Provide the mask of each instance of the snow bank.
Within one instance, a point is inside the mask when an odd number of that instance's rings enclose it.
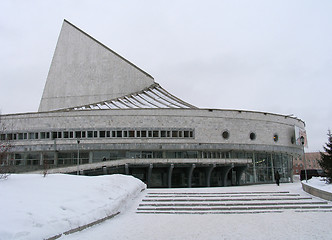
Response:
[[[142,190],[146,188],[146,185],[134,177],[121,175],[109,175],[92,177],[57,174],[49,175],[45,178],[41,175],[36,175],[22,174],[20,175],[12,175],[6,180],[0,180],[0,240],[15,239],[44,239],[64,232],[106,217],[116,213],[126,207],[129,201],[136,197]]]
[[[328,192],[332,193],[332,184],[327,184],[324,178],[320,177],[312,177],[312,178],[308,180],[308,182],[304,181],[306,180],[302,181],[302,182],[317,189],[319,189]]]

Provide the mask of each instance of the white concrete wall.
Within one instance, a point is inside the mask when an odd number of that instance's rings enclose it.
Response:
[[[205,144],[205,146],[212,144],[234,148],[246,147],[252,150],[262,150],[268,146],[271,152],[274,148],[276,151],[282,147],[292,149],[296,152],[300,152],[302,148],[292,143],[290,138],[294,137],[294,126],[304,128],[304,122],[298,119],[292,118],[286,116],[264,113],[240,111],[222,110],[186,109],[139,109],[135,110],[104,110],[82,111],[39,113],[23,114],[5,115],[1,118],[10,128],[7,127],[8,131],[15,132],[26,132],[74,130],[82,129],[103,130],[118,128],[136,129],[147,128],[147,129],[178,128],[194,129],[195,133],[195,138],[184,138],[180,139],[164,138],[148,138],[144,139],[136,138],[124,138],[88,139],[84,140],[86,144]],[[20,141],[16,141],[16,146],[30,144],[45,144],[47,140],[24,140]],[[57,139],[57,144],[75,144],[75,140],[63,140]],[[230,134],[229,139],[224,139],[221,134],[226,129]],[[250,140],[249,135],[253,131],[256,135],[256,140]],[[278,134],[279,139],[276,143],[273,139],[274,134]],[[53,144],[50,140],[48,144]]]

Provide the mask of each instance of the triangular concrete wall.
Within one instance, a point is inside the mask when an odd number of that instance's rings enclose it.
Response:
[[[62,27],[51,65],[38,111],[48,111],[78,106],[89,104],[119,97],[142,90],[154,83],[154,79],[148,74],[137,67],[70,23],[65,20]]]

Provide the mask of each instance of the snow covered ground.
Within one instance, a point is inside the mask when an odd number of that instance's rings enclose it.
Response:
[[[44,178],[40,175],[12,175],[6,180],[0,180],[0,213],[0,239],[44,239],[64,232],[68,230],[94,221],[120,211],[121,213],[113,218],[86,230],[59,238],[64,240],[139,239],[150,240],[155,239],[272,239],[332,239],[332,230],[331,226],[332,212],[297,212],[289,210],[281,213],[239,214],[179,214],[137,214],[136,209],[141,199],[145,196],[147,191],[159,191],[153,188],[142,192],[146,185],[131,176],[113,175],[91,177],[54,174]],[[302,190],[300,181],[294,183],[282,184],[278,187],[274,184],[231,187],[224,188],[220,191],[234,192],[245,191],[288,191],[306,196],[311,196]],[[217,188],[192,189],[185,189],[185,191],[216,191]],[[180,189],[163,189],[163,191],[180,191]]]
[[[66,175],[59,174],[47,175],[45,178],[41,175],[23,174],[21,175],[10,175],[7,180],[0,180],[0,240],[19,239],[29,239],[34,240],[47,238],[111,215],[126,208],[128,201],[130,202],[147,186],[134,177],[121,175],[110,175],[94,177]]]
[[[321,177],[311,177],[313,178],[309,179],[307,183],[306,183],[305,179],[303,182],[313,187],[327,192],[331,192],[332,194],[332,184],[326,184],[325,179]]]

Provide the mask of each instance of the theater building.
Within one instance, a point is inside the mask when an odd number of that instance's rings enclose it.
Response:
[[[171,94],[157,83],[152,76],[65,20],[63,24],[47,78],[38,112],[1,115],[1,123],[6,127],[0,136],[2,141],[10,141],[12,146],[7,157],[8,162],[16,172],[40,170],[47,168],[49,172],[70,172],[89,175],[120,173],[133,175],[145,181],[149,187],[189,187],[222,186],[273,182],[275,170],[280,172],[283,182],[291,182],[293,159],[303,155],[302,145],[297,144],[296,129],[304,131],[305,125],[302,120],[290,116],[261,112],[237,110],[203,109],[192,105]]]

